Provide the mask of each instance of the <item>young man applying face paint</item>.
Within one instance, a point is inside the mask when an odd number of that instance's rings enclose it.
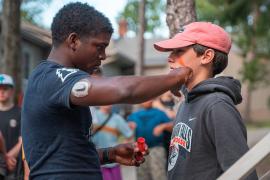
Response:
[[[22,116],[22,128],[23,146],[25,153],[26,160],[30,168],[30,179],[59,179],[102,180],[100,164],[110,163],[114,162],[126,165],[134,165],[138,166],[143,163],[144,159],[138,161],[133,157],[139,150],[136,144],[124,144],[109,148],[96,150],[94,144],[88,141],[88,130],[91,124],[91,115],[88,106],[107,105],[118,103],[139,103],[145,101],[177,87],[184,83],[189,76],[191,72],[190,68],[180,68],[172,70],[169,74],[156,76],[142,77],[117,77],[107,78],[103,77],[95,78],[88,75],[100,66],[102,61],[106,59],[105,50],[109,43],[113,30],[109,19],[89,5],[80,3],[70,3],[62,8],[55,16],[51,27],[52,33],[52,49],[47,60],[43,61],[37,66],[29,77],[28,86],[24,96]],[[164,83],[160,87],[160,82]]]
[[[205,179],[209,180],[216,179],[244,154],[248,151],[246,129],[242,121],[241,116],[235,106],[241,102],[242,98],[240,92],[241,86],[239,81],[230,77],[220,77],[214,78],[215,75],[220,73],[226,68],[228,61],[228,56],[231,46],[231,41],[229,35],[220,27],[214,24],[206,22],[195,22],[185,26],[184,31],[177,34],[171,39],[159,42],[154,45],[157,50],[162,51],[171,51],[168,61],[171,69],[182,67],[190,67],[193,71],[193,76],[185,84],[182,90],[186,100],[180,105],[174,125],[172,135],[170,146],[170,152],[168,166],[168,176],[170,180],[181,179],[190,180]],[[246,179],[257,179],[255,171]]]

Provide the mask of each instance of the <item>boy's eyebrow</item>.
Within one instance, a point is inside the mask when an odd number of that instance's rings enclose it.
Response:
[[[176,49],[176,51],[184,51],[186,49],[182,48],[178,48],[180,49]]]

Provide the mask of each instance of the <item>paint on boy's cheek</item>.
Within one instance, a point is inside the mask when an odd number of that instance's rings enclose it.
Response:
[[[185,67],[186,66],[184,62],[183,58],[179,57],[181,58],[178,58],[176,62],[180,65]]]

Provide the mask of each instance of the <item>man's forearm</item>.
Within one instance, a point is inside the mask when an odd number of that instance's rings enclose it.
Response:
[[[108,80],[106,84],[104,84],[104,88],[97,88],[100,89],[104,89],[104,91],[109,92],[111,96],[106,98],[106,100],[107,100],[114,97],[116,98],[113,103],[140,103],[150,99],[159,95],[163,93],[176,86],[176,84],[181,82],[184,83],[185,79],[184,80],[185,75],[181,78],[171,74],[167,74],[169,75],[147,76],[143,77],[133,76],[125,76],[113,77]],[[95,84],[93,84],[92,91],[95,87]]]
[[[77,83],[83,83],[82,86],[84,86],[84,90],[89,90],[83,97],[78,97],[76,88],[72,92],[70,97],[72,104],[77,105],[84,106],[103,105],[107,105],[119,103],[140,103],[155,97],[171,89],[176,89],[187,80],[188,76],[189,69],[178,69],[173,71],[166,75],[140,77],[136,76],[120,76],[116,77],[104,78],[92,78],[84,79]]]
[[[176,76],[171,76],[168,75],[164,76],[153,76],[145,78],[140,79],[136,79],[136,84],[131,81],[124,84],[125,88],[129,93],[123,101],[125,102],[123,103],[140,103],[157,96],[175,87],[175,85],[181,81],[181,79],[184,84],[184,78],[176,78]]]

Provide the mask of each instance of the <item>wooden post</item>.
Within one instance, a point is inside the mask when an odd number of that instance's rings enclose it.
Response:
[[[144,56],[145,42],[144,38],[145,26],[145,5],[146,1],[145,0],[141,0],[139,6],[139,35],[138,33],[139,41],[139,45],[138,43],[139,49],[139,58],[136,65],[136,75],[143,75],[144,73]]]
[[[21,93],[21,86],[22,82],[21,71],[21,67],[22,63],[20,58],[21,52],[20,44],[21,44],[20,24],[21,20],[20,12],[21,0],[4,0],[3,3],[2,29],[3,45],[3,62],[1,62],[0,72],[5,73],[11,76],[14,80],[16,84],[15,86],[16,90],[15,94],[16,96],[16,100],[19,93]]]

